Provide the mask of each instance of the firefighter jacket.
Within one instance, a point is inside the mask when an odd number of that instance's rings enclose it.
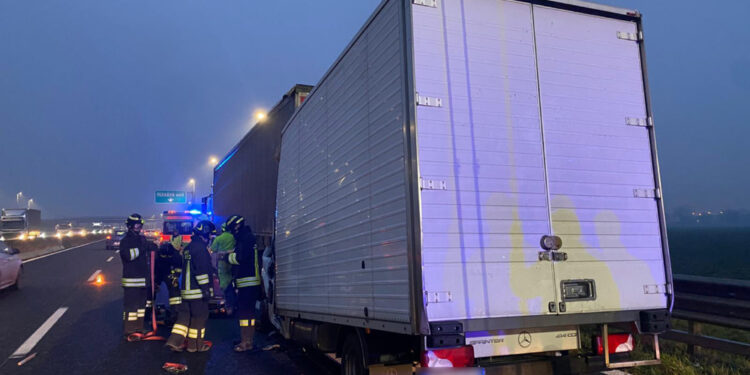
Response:
[[[150,282],[150,267],[149,262],[150,256],[149,252],[155,250],[156,246],[154,243],[148,240],[143,236],[132,231],[128,231],[121,241],[119,253],[123,264],[122,281],[123,287],[130,288],[145,288]]]
[[[235,283],[237,288],[256,286],[261,285],[260,278],[258,256],[258,250],[256,244],[256,240],[251,230],[248,226],[243,226],[235,236],[236,243],[235,248],[235,252],[230,254],[227,259],[230,264],[233,265],[233,273],[235,277]]]
[[[182,281],[181,297],[186,300],[206,299],[213,295],[212,282],[212,267],[211,258],[205,241],[198,236],[194,235],[191,241],[183,251],[182,258],[183,258],[181,282]]]
[[[181,251],[184,247],[184,245],[182,239],[182,235],[178,234],[179,235],[173,235],[171,239],[170,238],[170,243],[177,251]]]
[[[180,274],[183,260],[178,251],[169,243],[163,243],[159,248],[156,258],[155,268],[156,280],[167,281],[164,279]]]

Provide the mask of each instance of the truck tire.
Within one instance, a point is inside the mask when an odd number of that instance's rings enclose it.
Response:
[[[341,370],[342,375],[368,375],[368,370],[364,362],[365,354],[356,332],[350,332],[347,336],[343,344],[341,358],[342,359]]]

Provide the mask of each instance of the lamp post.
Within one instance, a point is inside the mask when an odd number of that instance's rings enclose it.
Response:
[[[27,209],[31,209],[34,202],[34,200],[33,199],[29,199],[27,203]]]
[[[23,198],[23,193],[21,192],[19,192],[16,194],[17,206],[19,209],[21,206],[21,201]]]
[[[191,187],[191,199],[190,204],[192,204],[194,202],[195,198],[196,180],[192,178],[189,180],[189,184]]]

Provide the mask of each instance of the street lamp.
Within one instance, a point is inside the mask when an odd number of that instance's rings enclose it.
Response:
[[[212,168],[216,166],[217,165],[219,161],[217,157],[213,156],[212,155],[209,159],[209,164]]]
[[[196,181],[196,180],[192,178],[189,180],[189,184],[191,187],[192,194],[191,195],[191,202],[189,203],[193,204],[192,203],[195,199]]]
[[[17,205],[17,207],[21,208],[21,201],[23,198],[23,194],[22,192],[18,192],[16,195]]]
[[[27,209],[31,209],[34,202],[34,200],[33,199],[29,199],[27,205]]]
[[[267,117],[267,113],[265,111],[261,110],[256,110],[254,115],[255,119],[259,122],[263,121]]]

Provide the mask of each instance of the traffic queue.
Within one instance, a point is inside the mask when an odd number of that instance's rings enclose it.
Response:
[[[256,326],[255,305],[261,294],[261,286],[256,240],[244,217],[237,215],[230,216],[221,226],[223,232],[219,234],[212,221],[202,220],[194,225],[187,245],[179,233],[175,231],[169,241],[163,241],[158,245],[142,234],[144,220],[140,214],[131,214],[126,221],[127,232],[120,242],[120,257],[122,261],[123,311],[124,338],[129,342],[166,340],[166,347],[173,352],[204,352],[211,349],[212,343],[206,339],[206,322],[209,316],[209,300],[214,297],[214,278],[217,274],[219,279],[217,284],[227,300],[227,311],[230,316],[236,308],[240,340],[233,348],[238,352],[256,352],[261,349],[253,341]],[[157,336],[156,297],[161,286],[165,286],[169,298],[168,321],[174,322],[168,338]],[[218,271],[211,255],[218,261]]]

